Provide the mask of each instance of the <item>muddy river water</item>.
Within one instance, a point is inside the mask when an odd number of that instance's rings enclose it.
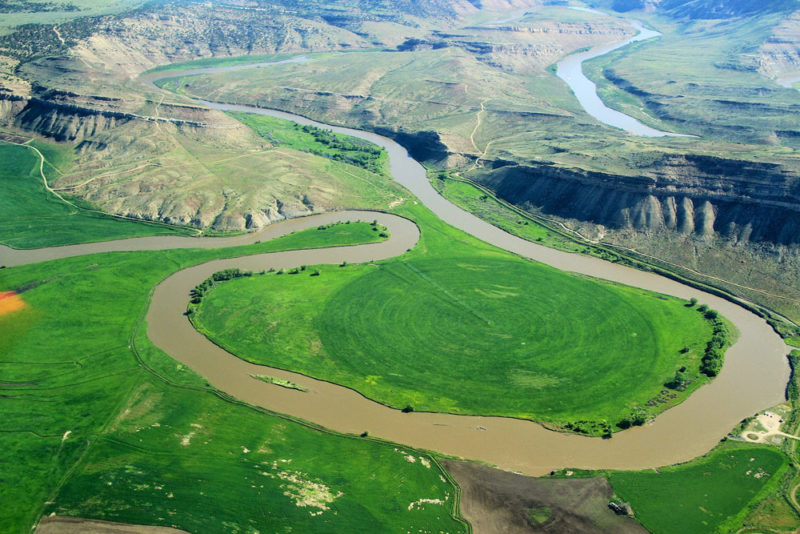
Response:
[[[195,330],[184,315],[191,288],[214,272],[224,268],[263,269],[322,263],[359,262],[394,257],[415,244],[419,236],[416,225],[397,216],[367,212],[332,213],[275,224],[258,233],[231,238],[193,238],[153,237],[31,251],[15,251],[0,247],[0,264],[12,265],[108,250],[137,250],[194,246],[213,247],[263,240],[297,230],[337,220],[377,219],[391,229],[391,239],[382,243],[357,246],[275,253],[215,261],[174,273],[156,288],[147,316],[149,338],[162,349],[206,378],[212,385],[241,400],[277,412],[289,414],[341,432],[360,433],[368,429],[369,435],[412,446],[485,462],[530,475],[540,475],[560,467],[634,469],[659,466],[688,460],[709,451],[740,420],[784,400],[784,390],[789,374],[786,345],[761,318],[731,302],[659,276],[585,256],[557,251],[517,238],[468,213],[441,197],[429,183],[424,168],[409,156],[405,149],[390,139],[368,132],[324,125],[292,114],[257,108],[201,102],[216,109],[244,111],[285,118],[303,124],[311,124],[374,142],[388,151],[392,176],[444,221],[484,241],[517,254],[565,270],[685,298],[695,297],[724,314],[739,330],[739,340],[727,352],[724,368],[718,377],[679,406],[670,409],[645,426],[623,431],[608,440],[551,432],[533,422],[509,418],[469,416],[415,412],[406,414],[369,400],[352,390],[292,373],[250,364],[220,349]],[[266,374],[294,382],[309,389],[302,392],[268,384],[252,378],[251,374]]]

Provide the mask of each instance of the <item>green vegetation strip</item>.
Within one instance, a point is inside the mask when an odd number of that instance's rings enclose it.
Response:
[[[254,378],[263,382],[280,386],[288,389],[292,389],[300,391],[307,391],[307,388],[304,387],[290,381],[266,375],[257,374],[255,375],[250,375]]]
[[[308,125],[302,125],[282,119],[247,113],[235,112],[229,114],[251,128],[260,136],[275,145],[288,147],[357,166],[378,174],[385,173],[388,162],[388,157],[383,149],[372,143],[353,137],[335,133],[328,130]]]
[[[192,316],[196,326],[217,343],[246,360],[296,371],[356,389],[370,398],[397,408],[411,407],[415,410],[524,417],[546,422],[578,432],[602,434],[640,422],[682,399],[707,379],[698,370],[713,327],[700,313],[674,298],[576,276],[513,256],[470,238],[438,221],[428,212],[415,206],[408,213],[422,228],[421,245],[401,257],[374,264],[327,268],[324,277],[285,276],[275,273],[227,281],[208,294]],[[682,391],[664,388],[682,367],[688,375]]]
[[[207,58],[183,62],[172,63],[156,67],[142,74],[145,75],[164,72],[169,73],[177,71],[234,66],[252,64],[281,61],[293,58],[293,54],[268,54],[264,55],[251,55],[228,57],[223,57]]]

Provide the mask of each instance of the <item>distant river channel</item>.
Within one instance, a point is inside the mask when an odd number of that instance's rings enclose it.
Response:
[[[594,47],[590,50],[569,55],[557,64],[557,76],[567,83],[581,105],[587,113],[599,121],[613,127],[619,128],[635,135],[653,137],[673,136],[686,137],[686,134],[678,134],[659,130],[645,125],[636,119],[630,116],[606,106],[597,94],[596,84],[586,77],[582,70],[583,62],[609,53],[637,41],[641,41],[660,36],[659,32],[647,29],[639,21],[630,20],[631,25],[639,32],[634,36],[618,43]]]
[[[215,261],[176,272],[156,287],[147,316],[149,338],[163,350],[207,379],[213,386],[248,403],[309,421],[340,432],[358,434],[366,430],[372,436],[411,446],[490,463],[504,469],[536,476],[563,467],[591,469],[639,469],[683,462],[706,453],[742,419],[783,401],[789,373],[786,345],[761,318],[731,302],[659,276],[614,264],[592,257],[553,250],[515,237],[463,210],[441,197],[428,182],[425,169],[396,142],[370,132],[322,124],[296,115],[254,107],[196,101],[218,110],[263,114],[328,129],[372,142],[388,151],[392,177],[444,221],[484,241],[511,252],[561,269],[688,299],[694,296],[726,316],[739,330],[739,339],[727,352],[724,368],[718,377],[692,395],[687,401],[661,414],[652,423],[618,433],[606,440],[550,431],[533,422],[519,419],[414,412],[406,414],[369,400],[353,390],[286,371],[247,363],[219,348],[194,329],[184,314],[192,288],[215,271],[233,267],[255,270],[321,263],[360,262],[396,256],[415,244],[419,235],[415,224],[398,216],[368,212],[335,212],[273,224],[259,233],[231,238],[208,239],[156,237],[111,242],[46,249],[48,258],[111,250],[187,247],[196,242],[202,246],[229,246],[232,241],[265,239],[298,229],[339,220],[377,219],[391,229],[391,239],[381,244],[276,253]],[[44,251],[14,251],[0,247],[0,264],[15,265],[43,259]],[[293,381],[309,390],[304,392],[267,384],[251,377],[257,373]],[[182,73],[160,73],[161,78]]]

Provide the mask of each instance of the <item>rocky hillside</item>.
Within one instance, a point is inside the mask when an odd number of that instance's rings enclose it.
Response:
[[[733,17],[750,16],[781,12],[789,12],[800,9],[800,3],[796,0],[766,0],[762,1],[742,0],[612,0],[608,2],[600,2],[596,4],[604,6],[610,5],[612,9],[623,12],[642,9],[652,11],[658,11],[673,17],[695,19],[721,19]]]
[[[800,177],[776,165],[740,161],[697,155],[660,155],[642,167],[640,175],[629,177],[545,166],[506,166],[484,172],[481,182],[497,191],[502,198],[546,214],[587,221],[618,230],[633,230],[651,234],[668,231],[710,239],[719,235],[734,242],[743,243],[751,241],[790,245],[800,245]]]
[[[58,25],[30,25],[0,39],[7,70],[0,80],[0,125],[61,142],[74,152],[74,166],[50,177],[55,188],[89,201],[107,212],[146,219],[227,230],[256,228],[284,218],[344,207],[378,207],[394,199],[389,192],[381,198],[361,198],[362,179],[378,179],[364,176],[355,181],[340,169],[322,169],[310,155],[280,153],[229,116],[193,105],[138,80],[139,73],[158,65],[207,57],[351,49],[376,45],[368,37],[327,22],[316,13],[304,17],[312,8],[306,3],[254,6],[252,2],[203,3],[182,1],[156,4],[121,15],[81,18]],[[414,32],[413,15],[390,11],[370,14],[372,18]],[[338,6],[330,2],[329,13]]]
[[[784,17],[781,21],[773,30],[771,34],[764,42],[759,49],[758,62],[758,71],[768,77],[780,78],[787,73],[800,73],[800,7],[798,10]]]

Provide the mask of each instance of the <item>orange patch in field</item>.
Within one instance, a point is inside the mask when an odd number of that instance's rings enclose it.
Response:
[[[25,308],[26,304],[16,292],[10,291],[8,292],[0,292],[0,316]]]

